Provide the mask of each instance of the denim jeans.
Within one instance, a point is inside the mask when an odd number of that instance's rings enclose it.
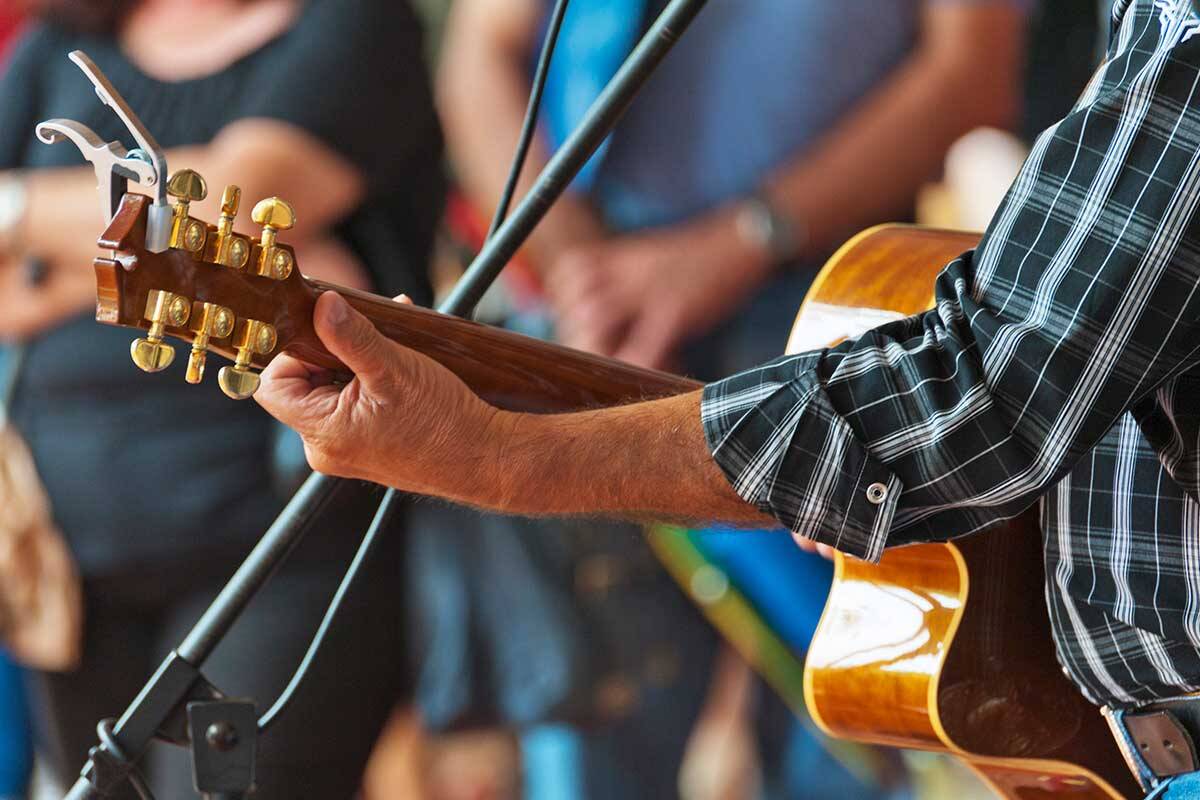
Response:
[[[1187,773],[1167,778],[1157,778],[1141,757],[1139,749],[1123,724],[1123,718],[1127,712],[1118,710],[1112,712],[1112,718],[1124,739],[1125,750],[1135,762],[1138,773],[1138,780],[1147,792],[1146,800],[1200,800],[1200,772]]]

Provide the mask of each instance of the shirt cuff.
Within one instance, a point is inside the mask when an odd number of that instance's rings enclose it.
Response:
[[[749,387],[741,375],[705,387],[700,411],[709,450],[739,496],[775,517],[794,533],[870,562],[878,562],[883,552],[904,485],[892,471],[874,459],[830,403],[813,371],[807,370],[792,378],[775,384],[760,381]]]

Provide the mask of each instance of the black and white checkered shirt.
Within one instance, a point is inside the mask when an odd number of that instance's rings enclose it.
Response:
[[[1062,663],[1093,701],[1123,706],[1200,689],[1200,22],[1187,0],[1118,0],[1110,55],[1070,116],[1041,136],[978,249],[947,265],[937,281],[935,310],[881,327],[832,349],[784,358],[706,388],[702,412],[709,448],[741,496],[774,515],[793,531],[866,559],[878,559],[885,547],[974,532],[1041,501],[1049,606]]]

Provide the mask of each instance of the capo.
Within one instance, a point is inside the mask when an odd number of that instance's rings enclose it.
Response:
[[[87,126],[71,120],[55,119],[40,123],[35,130],[39,140],[46,144],[69,141],[76,145],[85,159],[91,163],[96,173],[102,211],[107,225],[113,219],[122,197],[128,190],[128,182],[133,181],[140,186],[154,189],[153,203],[149,209],[145,250],[155,253],[165,252],[169,247],[174,214],[173,208],[167,201],[167,164],[164,151],[109,80],[87,55],[80,51],[73,51],[69,57],[92,83],[101,102],[115,112],[140,147],[130,152],[119,142],[104,143],[96,133]]]

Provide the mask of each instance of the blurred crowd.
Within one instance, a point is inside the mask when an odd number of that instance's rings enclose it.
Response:
[[[107,74],[167,150],[172,167],[197,169],[214,189],[191,213],[215,222],[221,186],[237,183],[249,202],[277,194],[297,207],[300,222],[286,236],[307,275],[428,305],[455,280],[482,242],[507,177],[554,2],[535,0],[20,0],[0,8],[0,431],[0,498],[33,510],[0,523],[0,638],[11,656],[0,659],[0,800],[30,797],[34,760],[45,797],[70,784],[94,742],[96,721],[118,715],[193,624],[306,473],[300,443],[251,403],[234,403],[212,388],[138,372],[127,357],[129,332],[95,325],[92,262],[101,228],[93,174],[73,150],[39,145],[33,125],[55,116],[79,120],[110,141],[129,137],[65,55],[82,48]],[[260,744],[257,798],[381,799],[916,798],[987,796],[946,760],[831,748],[806,717],[795,688],[765,680],[758,655],[726,645],[729,624],[761,628],[801,663],[831,580],[829,564],[794,548],[786,532],[699,530],[665,536],[595,519],[531,523],[413,499],[370,560],[296,699]],[[1066,113],[1105,49],[1108,7],[1098,0],[711,0],[605,143],[538,228],[479,311],[488,322],[623,360],[712,380],[781,354],[795,312],[825,258],[854,232],[888,220],[973,228],[987,224],[1033,137]],[[289,682],[370,519],[377,491],[348,485],[204,668],[224,692],[269,705]],[[563,22],[518,200],[665,5],[664,0],[571,0]],[[142,763],[158,799],[194,798],[186,751],[161,745]],[[711,608],[728,591],[743,596],[750,611],[732,622]],[[62,612],[51,616],[12,597],[18,583]],[[35,465],[39,486],[13,480],[25,459]],[[56,544],[70,554],[69,569],[49,569]]]

